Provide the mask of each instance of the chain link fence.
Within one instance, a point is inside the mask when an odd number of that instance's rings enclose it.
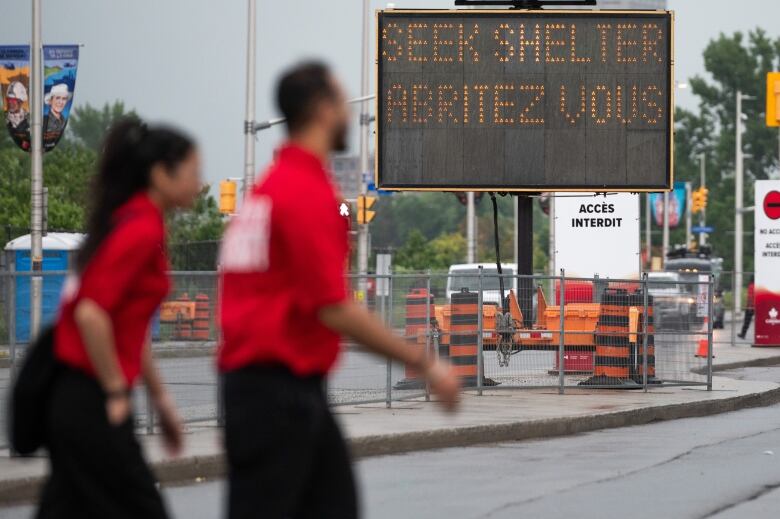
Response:
[[[728,304],[727,296],[720,292],[725,276],[702,275],[688,280],[571,278],[564,276],[500,276],[477,269],[452,275],[430,273],[348,277],[354,298],[365,303],[395,334],[420,353],[446,359],[457,372],[464,388],[481,394],[484,389],[555,388],[562,393],[579,388],[642,389],[673,385],[701,385],[711,387],[713,326],[718,322],[716,297]],[[217,277],[215,272],[172,272],[173,290],[155,315],[151,324],[152,346],[160,371],[187,423],[220,424],[219,381],[213,360],[219,332],[216,325]],[[410,368],[365,352],[356,344],[345,341],[340,359],[328,382],[328,396],[333,405],[374,403],[391,407],[395,401],[431,397],[420,375]],[[29,272],[0,272],[0,446],[4,445],[7,392],[29,342]],[[44,272],[44,324],[54,319],[65,272]],[[153,422],[144,390],[139,388],[135,396],[138,426],[152,431]]]

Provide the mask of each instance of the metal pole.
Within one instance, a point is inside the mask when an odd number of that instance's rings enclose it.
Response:
[[[733,319],[736,319],[737,315],[741,310],[741,298],[742,276],[743,264],[742,259],[743,253],[742,249],[743,241],[743,172],[744,166],[742,144],[742,108],[743,94],[739,90],[736,95],[736,143],[735,166],[735,208],[734,263],[735,288],[734,297],[734,314]]]
[[[736,328],[738,323],[737,316],[737,294],[736,275],[733,271],[732,276],[732,308],[731,331],[731,346],[734,347],[736,346]]]
[[[245,126],[244,130],[245,136],[245,160],[243,186],[243,196],[247,196],[254,182],[255,166],[255,108],[256,86],[256,0],[248,0],[247,38],[246,85],[246,97]]]
[[[667,259],[667,255],[669,251],[670,230],[669,227],[669,191],[663,193],[663,230],[662,253],[662,264],[665,266]]]
[[[690,248],[692,241],[692,207],[691,209],[692,201],[692,186],[690,182],[686,182],[686,249]]]
[[[559,369],[559,394],[564,395],[565,379],[565,269],[560,269],[560,322],[559,345],[558,353]]]
[[[646,203],[645,210],[645,235],[646,245],[645,245],[647,257],[647,266],[646,270],[650,271],[652,264],[652,248],[651,225],[652,214],[651,213],[651,195],[648,193],[645,198]]]
[[[393,328],[393,280],[392,271],[388,272],[389,277],[387,282],[388,290],[387,326],[392,330]],[[392,403],[392,361],[389,357],[386,362],[386,407],[391,409]]]
[[[476,263],[476,244],[475,221],[475,192],[468,192],[467,195],[467,263]]]
[[[708,284],[708,309],[707,313],[708,317],[707,338],[708,342],[707,371],[707,387],[708,391],[712,391],[713,387],[713,305],[714,275],[710,273]]]
[[[552,277],[556,269],[556,260],[555,256],[556,250],[555,217],[555,198],[551,192],[549,203],[549,269],[549,273]]]
[[[427,359],[430,354],[430,334],[431,336],[430,321],[431,310],[430,306],[431,284],[431,275],[430,270],[427,272],[426,289],[426,314],[425,335],[426,339],[425,346],[425,355]],[[430,401],[431,392],[430,385],[426,379],[426,393],[425,397],[426,401]]]
[[[360,150],[360,172],[358,193],[365,196],[367,192],[367,177],[369,173],[369,153],[368,149],[370,124],[367,103],[361,103],[359,136]],[[363,0],[363,11],[361,57],[361,97],[366,97],[369,93],[369,28],[370,0]],[[366,292],[367,286],[365,277],[367,273],[369,252],[368,235],[368,224],[358,225],[358,272],[360,276],[359,291],[367,301]]]
[[[480,265],[478,273],[478,291],[477,314],[477,390],[478,396],[482,396],[483,392],[483,323],[483,269]]]
[[[643,387],[645,393],[648,389],[648,330],[650,325],[649,322],[649,311],[648,306],[649,302],[648,295],[648,277],[647,273],[643,273],[643,306],[644,310],[643,317],[643,330],[642,328],[643,335],[642,339],[643,347],[643,357],[642,361],[643,367]]]
[[[519,209],[517,204],[513,202],[514,220],[514,225],[513,240],[514,248],[513,246],[514,256],[513,254],[515,267],[517,265],[519,260],[518,253],[518,236],[519,214]]]
[[[42,102],[43,94],[42,65],[41,61],[42,55],[41,0],[32,0],[32,39],[30,81],[31,138],[31,271],[39,273],[42,269],[43,252],[42,248],[43,200],[42,137]],[[30,279],[31,292],[30,341],[34,339],[40,330],[42,310],[42,277],[35,276]]]
[[[706,154],[702,152],[699,156],[700,164],[700,188],[706,188]],[[700,213],[700,226],[703,227],[706,225],[706,207],[703,207]],[[707,233],[699,233],[699,245],[702,246],[706,245],[707,241]]]

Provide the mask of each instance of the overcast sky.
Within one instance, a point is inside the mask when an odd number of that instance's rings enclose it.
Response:
[[[205,177],[214,184],[225,177],[242,176],[246,43],[246,0],[44,0],[43,32],[45,43],[83,43],[75,97],[76,106],[87,102],[96,105],[119,99],[148,119],[172,122],[192,132],[201,143],[205,160]],[[313,57],[327,60],[341,76],[351,94],[359,95],[360,76],[361,0],[258,0],[257,120],[276,116],[272,98],[275,79],[282,69],[300,59]],[[669,8],[677,11],[676,56],[678,81],[704,72],[701,53],[708,41],[719,34],[762,27],[774,38],[780,37],[777,29],[780,18],[780,0],[669,0]],[[17,44],[30,42],[30,0],[0,0],[0,44]],[[280,130],[261,132],[257,147],[258,167],[267,162],[283,135]],[[453,0],[396,0],[396,7],[451,8]],[[695,108],[695,99],[683,90],[677,98],[681,105]],[[386,7],[386,1],[372,1],[372,8]]]

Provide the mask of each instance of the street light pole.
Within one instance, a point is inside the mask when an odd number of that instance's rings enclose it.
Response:
[[[663,194],[663,226],[662,249],[662,263],[665,267],[669,250],[670,233],[669,222],[669,192],[665,191]]]
[[[41,57],[42,52],[41,0],[32,0],[32,38],[30,79],[31,119],[31,249],[31,270],[39,273],[42,269],[43,252],[42,248],[43,218],[42,120],[42,106],[43,90]],[[42,278],[34,275],[31,279],[31,315],[30,323],[31,339],[35,337],[40,330],[42,310]]]
[[[690,248],[692,241],[692,186],[690,182],[686,182],[686,249]]]
[[[245,135],[245,152],[243,186],[242,185],[243,196],[246,197],[250,191],[254,181],[255,167],[255,109],[256,87],[256,0],[248,0],[247,39],[246,84],[246,106],[244,131]]]
[[[700,166],[700,188],[706,188],[706,154],[702,152],[699,156]],[[702,207],[700,214],[700,219],[699,224],[701,228],[705,227],[706,223],[706,207]],[[700,247],[705,246],[707,241],[707,234],[703,232],[699,232],[699,243]]]
[[[367,191],[367,182],[366,178],[369,172],[369,156],[368,147],[370,124],[370,119],[366,102],[361,102],[359,138],[360,142],[360,157],[359,194],[366,195]],[[369,96],[369,24],[370,0],[363,0],[363,12],[361,58],[361,97]],[[358,290],[364,297],[367,287],[367,281],[366,277],[368,268],[368,224],[359,225],[358,234]]]
[[[735,241],[734,248],[734,314],[733,319],[736,319],[736,315],[741,312],[741,291],[743,284],[743,211],[744,195],[743,191],[744,175],[744,157],[742,141],[743,133],[743,114],[742,107],[743,101],[754,100],[751,96],[744,95],[741,91],[737,91],[736,98],[736,139],[735,174],[735,232],[734,237]]]
[[[651,225],[652,212],[651,209],[651,196],[648,192],[645,197],[645,231],[647,266],[647,271],[650,271],[652,267],[652,248]]]
[[[467,263],[475,263],[476,261],[475,211],[475,192],[467,192]]]

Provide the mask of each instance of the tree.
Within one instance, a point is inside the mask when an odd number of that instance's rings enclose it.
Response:
[[[116,100],[113,104],[105,103],[102,108],[96,108],[87,103],[74,109],[70,116],[69,123],[69,128],[75,140],[93,151],[99,151],[102,142],[106,132],[115,121],[123,117],[139,118],[134,110],[127,111],[123,102]]]
[[[432,267],[435,254],[427,239],[419,229],[411,229],[408,234],[408,238],[404,244],[398,249],[395,259],[395,263],[398,268],[415,271],[424,271]]]
[[[777,131],[765,127],[765,74],[780,67],[780,41],[771,41],[763,30],[757,29],[744,36],[740,31],[730,36],[722,34],[708,45],[703,54],[705,67],[711,78],[694,77],[690,81],[693,93],[700,98],[699,114],[678,109],[676,122],[675,179],[693,182],[695,188],[699,182],[698,154],[705,153],[707,161],[707,183],[710,190],[706,222],[717,230],[709,237],[715,253],[723,257],[726,270],[733,269],[734,194],[736,94],[738,90],[756,99],[743,104],[743,110],[747,118],[745,123],[744,148],[753,157],[745,162],[745,206],[752,206],[753,180],[768,178],[769,174],[778,167],[777,148]],[[684,243],[684,228],[674,230],[671,236],[672,243]],[[745,270],[752,270],[752,255],[745,256]],[[752,215],[745,215],[745,229],[752,229]],[[751,235],[745,235],[748,243]]]

